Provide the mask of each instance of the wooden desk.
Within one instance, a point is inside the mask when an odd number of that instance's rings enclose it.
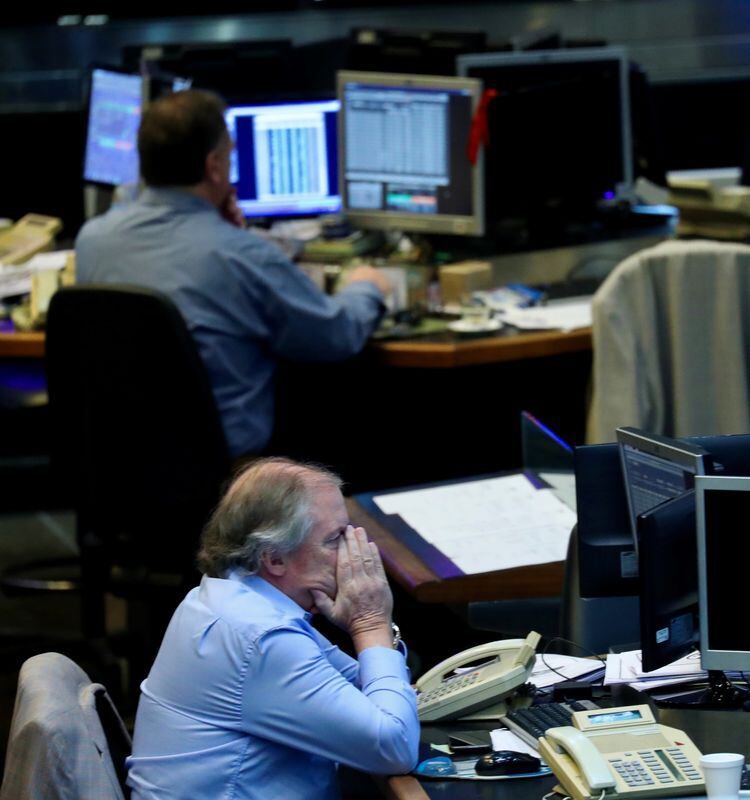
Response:
[[[512,599],[560,595],[563,587],[564,561],[457,577],[445,577],[434,571],[357,503],[354,499],[348,498],[347,505],[351,521],[366,528],[371,539],[377,544],[389,575],[418,601],[428,603],[461,604],[482,600]]]
[[[550,331],[529,333],[506,331],[494,336],[465,340],[446,335],[436,341],[419,339],[371,343],[369,350],[376,363],[391,367],[450,368],[497,363],[586,351],[591,349],[591,330],[587,328],[571,332]],[[0,358],[43,358],[45,350],[45,334],[41,332],[27,333],[0,333]]]
[[[36,358],[40,359],[44,357],[45,347],[45,334],[42,332],[33,332],[31,333],[0,333],[0,358]]]

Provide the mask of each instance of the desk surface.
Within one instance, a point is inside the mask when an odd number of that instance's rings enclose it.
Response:
[[[347,503],[350,519],[356,524],[365,527],[371,539],[378,545],[386,568],[391,577],[420,602],[439,603],[465,603],[481,600],[512,599],[560,595],[563,585],[564,561],[458,577],[448,577],[435,571],[423,561],[372,516],[353,498],[348,498]]]
[[[445,800],[539,800],[557,783],[554,776],[532,779],[476,782],[472,781],[426,781],[422,783],[413,776],[394,776],[387,779],[384,788],[386,796],[395,800],[428,800],[433,797]],[[674,709],[654,709],[658,721],[662,724],[684,730],[702,753],[723,752],[736,752],[750,757],[750,713],[741,711],[717,711]],[[613,699],[615,705],[625,705],[648,701],[647,697],[626,687],[618,687],[624,697],[620,700]],[[424,741],[446,741],[442,725],[435,736],[435,728],[424,728],[422,737]],[[446,731],[451,723],[443,723]]]
[[[552,331],[538,332],[513,332],[506,330],[494,336],[463,340],[445,334],[441,340],[423,340],[419,339],[370,343],[369,352],[376,363],[392,367],[447,368],[496,363],[591,350],[591,330],[587,328],[571,332]],[[45,334],[41,332],[27,333],[0,333],[0,358],[43,358],[45,350]]]

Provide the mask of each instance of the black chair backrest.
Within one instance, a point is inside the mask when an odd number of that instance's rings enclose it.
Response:
[[[218,499],[223,481],[229,475],[230,461],[221,424],[204,365],[179,310],[166,295],[144,288],[114,285],[65,287],[52,296],[47,321],[46,365],[54,438],[52,453],[85,525],[99,534],[138,547],[137,559],[142,559],[146,547],[152,561],[169,560],[176,544],[182,552],[192,554],[201,526]]]

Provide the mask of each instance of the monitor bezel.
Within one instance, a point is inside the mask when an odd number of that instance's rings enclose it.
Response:
[[[93,91],[94,71],[100,71],[113,73],[140,79],[141,83],[141,116],[148,104],[149,82],[146,76],[123,67],[100,63],[95,63],[88,66],[87,75],[85,111],[85,137],[82,157],[81,172],[82,181],[85,186],[89,186],[113,189],[127,184],[122,184],[90,179],[86,177],[86,169],[89,139],[89,132],[91,117],[91,107]],[[140,165],[135,183],[136,185],[141,182]]]
[[[750,670],[750,650],[744,651],[709,649],[708,597],[706,552],[705,507],[705,491],[737,491],[750,492],[750,477],[728,476],[696,476],[696,516],[698,559],[699,618],[700,628],[700,650],[702,667],[706,670],[741,671]]]
[[[238,109],[263,109],[298,106],[334,104],[338,104],[337,112],[336,162],[340,169],[341,158],[338,133],[340,121],[341,105],[339,98],[326,96],[315,98],[302,98],[279,101],[231,103],[226,106],[224,117],[227,129],[234,142],[234,133],[229,124],[229,116]],[[315,217],[325,214],[335,214],[341,212],[343,205],[343,199],[341,195],[341,181],[339,177],[338,190],[339,205],[336,210],[303,210],[282,214],[271,211],[261,214],[248,214],[241,209],[245,219],[257,221],[278,219],[287,220]]]
[[[629,426],[618,427],[615,432],[630,523],[636,553],[638,553],[637,519],[627,474],[625,446],[629,446],[683,467],[693,468],[695,477],[708,474],[712,465],[711,454],[702,447],[679,440],[673,439]]]
[[[622,180],[617,186],[617,194],[626,197],[632,192],[634,179],[632,118],[630,101],[629,62],[627,51],[624,47],[608,47],[563,49],[555,50],[535,50],[527,52],[499,52],[464,54],[457,57],[456,66],[458,75],[468,77],[469,70],[473,68],[487,68],[584,62],[611,61],[619,62],[620,103],[622,164],[623,168]]]
[[[483,153],[481,147],[471,171],[471,194],[473,211],[472,215],[451,215],[445,214],[425,215],[391,211],[350,209],[346,205],[345,138],[346,106],[344,99],[345,86],[350,83],[360,83],[371,86],[458,91],[470,91],[472,100],[471,107],[472,119],[480,102],[482,91],[482,83],[479,79],[448,76],[432,76],[343,70],[337,72],[337,96],[341,104],[338,123],[339,139],[339,190],[342,200],[342,211],[354,225],[369,229],[468,236],[482,236],[485,228]]]

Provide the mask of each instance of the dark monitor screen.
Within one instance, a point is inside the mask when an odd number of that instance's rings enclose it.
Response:
[[[696,479],[697,513],[698,565],[701,641],[701,660],[704,669],[729,671],[750,669],[750,629],[745,620],[745,590],[750,559],[750,538],[747,534],[748,519],[750,519],[750,477],[708,477]]]
[[[112,70],[94,68],[91,75],[84,169],[84,181],[114,186],[135,183],[139,180],[139,162],[137,148],[137,134],[140,123],[144,90],[143,77]]]
[[[677,440],[629,427],[623,427],[616,430],[622,463],[624,482],[634,540],[637,545],[637,519],[639,515],[670,499],[692,489],[696,475],[705,475],[711,471],[710,455],[702,448]]]
[[[336,99],[321,101],[263,105],[231,106],[226,111],[227,126],[234,140],[230,179],[237,192],[238,204],[246,217],[284,217],[338,212],[342,206],[338,186],[337,121],[339,103]]]
[[[510,220],[530,221],[555,215],[591,216],[599,201],[615,199],[632,185],[633,178],[628,66],[624,51],[618,48],[590,48],[583,49],[536,51],[525,53],[489,53],[459,56],[459,74],[481,79],[485,88],[497,91],[497,95],[488,106],[489,141],[485,158],[485,179],[487,202],[487,227],[508,225]]]
[[[475,80],[446,77],[357,72],[339,72],[338,91],[342,104],[340,132],[342,200],[347,214],[354,223],[370,228],[466,235],[482,234],[483,229],[483,207],[481,167],[470,164],[467,152],[473,115],[479,100],[481,84]]]
[[[640,622],[643,671],[656,670],[691,652],[697,645],[699,627],[695,492],[691,490],[661,504],[641,515],[638,520],[640,599]]]
[[[618,444],[612,443],[577,447],[575,451],[575,466],[578,524],[579,589],[582,597],[603,597],[637,595],[639,591],[638,564],[631,527]],[[682,441],[701,447],[712,456],[714,472],[718,474],[750,475],[750,434],[686,437]]]

